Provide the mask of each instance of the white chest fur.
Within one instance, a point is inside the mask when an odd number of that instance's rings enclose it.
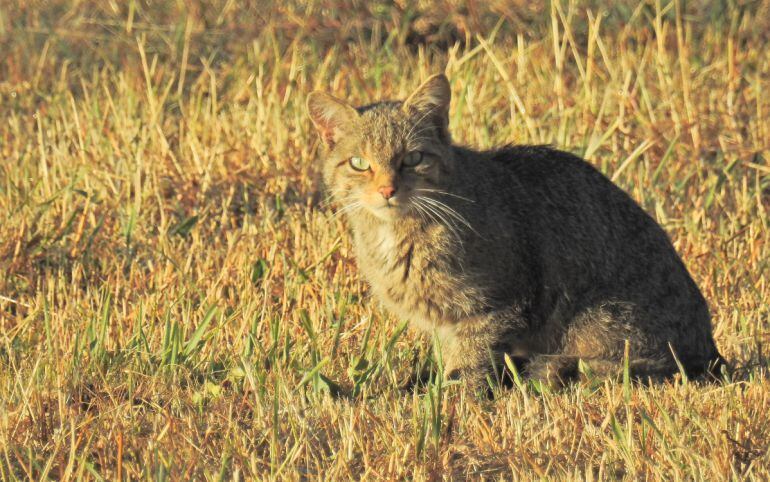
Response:
[[[394,255],[399,247],[393,229],[390,225],[382,223],[377,228],[376,226],[374,236],[376,241],[377,249],[379,255],[384,257]]]
[[[385,223],[355,223],[354,227],[356,252],[360,270],[369,282],[374,295],[388,310],[399,318],[410,320],[418,329],[429,332],[445,324],[453,324],[475,312],[483,303],[483,296],[473,285],[468,283],[465,274],[459,265],[456,251],[451,254],[440,230],[427,231],[415,226],[415,230],[410,230],[404,225]]]

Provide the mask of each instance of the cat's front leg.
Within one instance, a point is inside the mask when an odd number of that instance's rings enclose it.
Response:
[[[487,376],[496,377],[504,367],[504,355],[511,339],[517,333],[517,328],[526,326],[518,317],[513,317],[507,312],[470,318],[454,324],[441,327],[437,332],[442,363],[445,377],[449,379],[460,379],[468,386],[474,389],[484,388],[487,384]]]
[[[485,379],[490,367],[488,344],[478,337],[466,336],[454,332],[439,337],[440,363],[443,367],[444,378],[451,380],[460,380],[472,389],[478,389],[484,387]]]

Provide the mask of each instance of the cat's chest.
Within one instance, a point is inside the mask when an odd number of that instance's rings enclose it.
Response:
[[[478,291],[460,270],[459,249],[452,253],[451,248],[440,238],[440,233],[421,232],[402,234],[385,224],[356,235],[356,250],[359,266],[372,288],[373,293],[388,309],[399,317],[407,319],[426,329],[441,323],[454,321],[477,308],[481,297],[477,295]]]
[[[432,257],[430,253],[425,251],[422,240],[419,236],[399,234],[387,225],[372,228],[358,235],[356,241],[356,253],[361,268],[371,283],[390,288],[391,290],[404,289],[417,283],[428,274],[424,270],[426,262]]]

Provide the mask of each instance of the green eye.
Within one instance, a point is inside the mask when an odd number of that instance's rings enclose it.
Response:
[[[352,157],[349,161],[350,166],[354,169],[358,171],[365,171],[370,169],[370,165],[369,161],[359,157]]]
[[[403,165],[409,167],[413,167],[421,163],[424,157],[422,152],[414,151],[409,153],[404,157],[403,161]]]

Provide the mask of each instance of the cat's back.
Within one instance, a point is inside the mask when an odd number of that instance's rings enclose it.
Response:
[[[652,237],[668,239],[660,226],[623,190],[617,186],[588,162],[573,154],[541,145],[506,146],[506,147],[481,153],[479,169],[487,173],[480,182],[489,186],[496,184],[489,196],[497,198],[497,202],[533,221],[552,224],[555,230],[561,227],[600,237],[615,237],[627,231],[633,233],[648,232]]]
[[[481,154],[476,170],[484,174],[477,177],[476,195],[486,198],[484,204],[491,206],[486,224],[500,226],[507,224],[515,230],[517,239],[525,239],[529,250],[528,257],[537,259],[539,276],[550,281],[553,286],[570,287],[574,295],[586,296],[590,292],[610,292],[615,296],[645,298],[644,303],[651,303],[653,297],[671,292],[680,293],[703,311],[705,302],[662,227],[624,191],[586,161],[572,154],[543,146],[511,146]]]
[[[582,192],[605,195],[614,191],[625,194],[587,161],[571,153],[555,149],[546,145],[509,145],[501,148],[479,153],[487,169],[499,178],[504,171],[507,180],[514,179],[520,188],[542,195],[552,191],[558,195],[558,188],[563,188],[565,194],[572,194],[573,200],[580,193],[570,190],[579,187],[588,190]]]

